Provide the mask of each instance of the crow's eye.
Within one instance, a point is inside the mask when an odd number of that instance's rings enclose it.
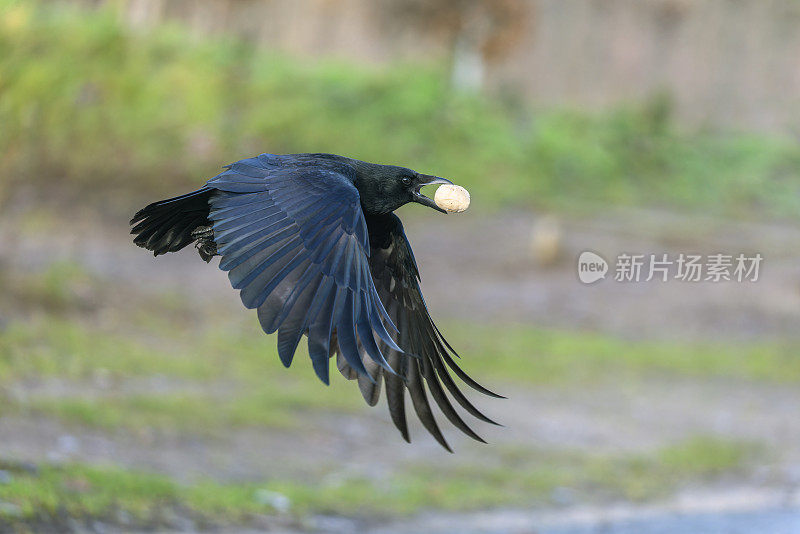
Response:
[[[402,183],[406,186],[410,186],[412,184],[412,180],[411,178],[406,176],[401,179]]]

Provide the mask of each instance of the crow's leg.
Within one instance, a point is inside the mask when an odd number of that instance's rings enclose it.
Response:
[[[213,228],[210,226],[201,226],[194,229],[191,233],[192,238],[196,240],[195,246],[201,258],[208,263],[216,255],[218,255],[217,248],[214,238]]]

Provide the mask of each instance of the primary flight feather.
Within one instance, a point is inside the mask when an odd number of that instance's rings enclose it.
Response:
[[[329,359],[335,355],[338,369],[346,378],[357,380],[362,394],[370,406],[378,403],[382,381],[392,421],[406,440],[410,441],[405,412],[405,393],[407,389],[415,412],[425,427],[444,448],[451,450],[433,416],[426,389],[448,421],[472,438],[483,441],[463,420],[451,402],[451,398],[475,418],[494,424],[463,395],[450,373],[483,394],[500,397],[472,380],[453,360],[458,356],[432,321],[420,289],[418,268],[401,222],[392,211],[412,201],[446,212],[419,190],[425,185],[452,184],[448,180],[396,166],[374,164],[330,154],[262,155],[231,164],[197,191],[151,204],[135,214],[131,222],[134,242],[158,255],[176,251],[194,242],[201,257],[207,262],[219,254],[220,264],[247,308],[256,309],[261,326],[268,335],[277,332],[278,352],[282,363],[288,367],[304,334],[308,340],[308,351],[316,374],[324,383],[329,384]]]

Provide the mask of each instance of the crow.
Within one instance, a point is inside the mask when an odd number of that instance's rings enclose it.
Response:
[[[487,396],[503,398],[475,382],[454,361],[455,352],[430,317],[419,284],[419,270],[401,221],[393,212],[411,201],[445,212],[420,192],[421,186],[452,182],[403,167],[370,163],[332,154],[301,154],[279,155],[265,154],[235,162],[196,191],[149,205],[136,213],[130,222],[135,244],[158,255],[179,250],[194,242],[201,258],[207,262],[220,255],[219,268],[226,272],[234,289],[238,289],[245,308],[256,309],[260,325],[267,334],[277,333],[278,356],[288,368],[303,335],[308,337],[308,350],[314,371],[323,383],[329,384],[329,359],[336,355],[337,368],[348,379],[357,381],[365,401],[372,407],[378,402],[383,381],[391,419],[405,440],[410,442],[405,410],[405,390],[409,392],[413,408],[424,426],[446,450],[453,452],[438,427],[426,394],[426,387],[443,414],[455,426],[475,440],[485,442],[459,416],[447,393],[472,416],[495,425],[466,398],[450,374]]]

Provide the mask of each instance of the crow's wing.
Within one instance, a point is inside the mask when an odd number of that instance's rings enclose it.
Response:
[[[475,382],[454,361],[453,356],[458,357],[431,319],[420,289],[418,268],[401,222],[393,213],[379,218],[370,218],[368,223],[371,248],[369,263],[378,293],[392,320],[399,330],[398,344],[406,354],[381,343],[381,349],[386,356],[389,364],[398,374],[386,373],[376,366],[370,365],[373,377],[383,376],[386,387],[386,397],[393,422],[407,441],[409,437],[405,414],[404,399],[405,390],[408,389],[414,409],[425,427],[441,445],[450,450],[434,418],[426,394],[425,385],[442,412],[452,424],[474,439],[484,441],[469,428],[456,411],[448,398],[447,392],[470,414],[483,421],[496,424],[474,407],[459,389],[451,375],[450,370],[472,388],[494,397],[501,397]],[[362,393],[369,403],[377,402],[379,386],[359,377]]]
[[[370,361],[392,373],[376,342],[376,336],[384,345],[399,350],[385,328],[395,329],[377,294],[369,269],[369,248],[368,233],[357,190],[343,174],[330,170],[285,166],[267,154],[235,163],[207,183],[207,187],[219,190],[209,201],[215,241],[221,258],[220,268],[228,272],[229,278],[247,308],[257,308],[259,321],[266,333],[278,332],[278,352],[284,365],[289,366],[303,334],[308,334],[308,349],[316,373],[323,382],[329,382],[328,361],[336,343],[345,360],[358,372],[367,374],[360,355],[367,353]]]

